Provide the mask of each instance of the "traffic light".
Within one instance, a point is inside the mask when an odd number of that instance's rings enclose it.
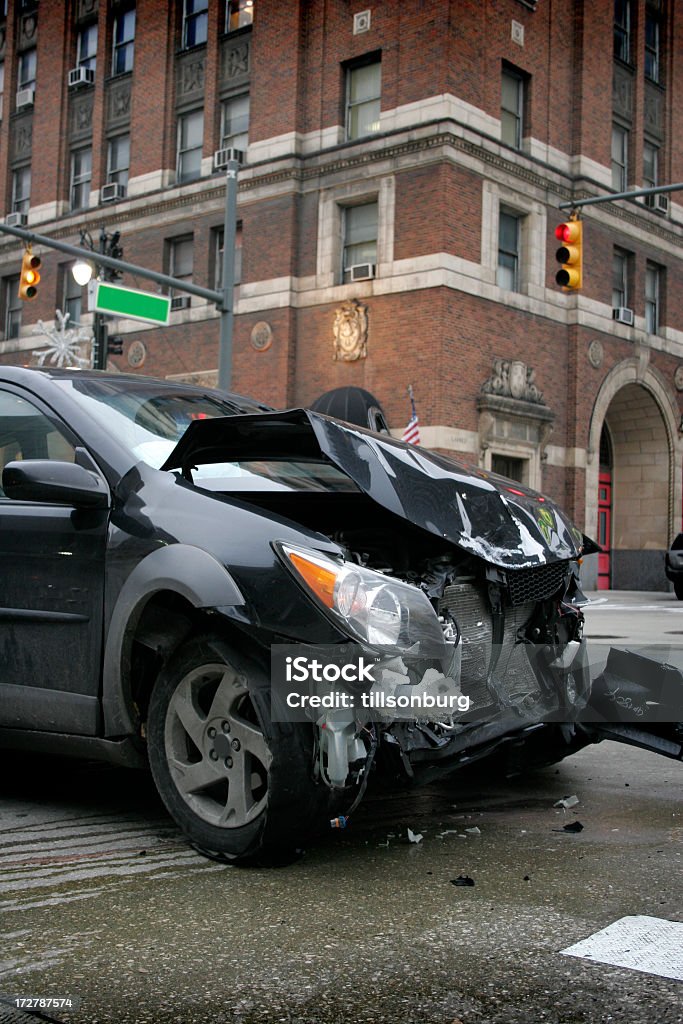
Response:
[[[123,355],[123,338],[119,336],[113,336],[107,340],[107,353],[114,355]]]
[[[556,252],[556,259],[562,265],[556,274],[556,282],[567,291],[575,291],[580,289],[582,285],[582,223],[577,219],[570,219],[569,221],[559,224],[555,230],[556,238],[562,243]]]
[[[40,280],[40,274],[38,271],[42,262],[40,258],[32,253],[30,245],[25,251],[22,260],[22,265],[18,293],[18,297],[23,300],[30,300],[34,299],[37,293],[37,285]]]

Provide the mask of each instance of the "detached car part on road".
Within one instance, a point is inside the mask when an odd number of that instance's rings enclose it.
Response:
[[[550,500],[517,484],[308,410],[273,412],[248,399],[136,376],[0,368],[0,574],[0,745],[104,758],[131,766],[149,763],[164,804],[195,846],[210,855],[235,862],[287,849],[359,801],[374,764],[396,776],[418,780],[446,773],[476,758],[507,750],[515,763],[552,762],[602,735],[578,721],[591,696],[577,580],[577,560],[590,544]],[[282,720],[271,683],[271,650],[285,645],[312,652],[349,649],[376,661],[379,711],[319,710],[303,721]],[[416,714],[386,710],[395,694],[430,692],[469,697],[477,713]],[[652,748],[680,757],[678,734],[658,726]],[[619,738],[649,746],[646,729]]]

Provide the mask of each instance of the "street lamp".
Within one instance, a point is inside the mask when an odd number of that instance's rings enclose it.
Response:
[[[82,287],[87,285],[93,276],[94,268],[90,262],[85,260],[79,259],[72,265],[72,274],[77,284]]]
[[[108,347],[107,340],[107,326],[105,322],[105,315],[96,311],[94,315],[93,326],[93,351],[92,364],[94,369],[106,369]],[[120,245],[120,232],[116,231],[108,235],[103,225],[99,238],[99,253],[119,260],[123,255],[123,250]],[[72,267],[72,273],[77,283],[81,286],[88,284],[92,277],[97,260],[90,261],[79,259]],[[122,275],[119,271],[104,267],[98,269],[98,278],[107,281],[115,280]],[[82,230],[80,234],[80,243],[81,247],[90,249],[94,254],[95,247],[92,237],[87,230]]]

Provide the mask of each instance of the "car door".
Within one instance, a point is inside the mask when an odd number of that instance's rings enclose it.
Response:
[[[102,649],[104,568],[108,515],[108,509],[77,509],[67,505],[11,499],[0,489],[0,726],[86,735],[96,734],[100,726],[99,696]],[[44,459],[73,462],[87,456],[73,434],[43,403],[20,388],[0,384],[0,474],[9,461]]]

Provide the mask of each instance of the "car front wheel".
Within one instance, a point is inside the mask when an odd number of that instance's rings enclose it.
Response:
[[[313,779],[313,726],[302,723],[273,723],[270,718],[270,696],[268,680],[263,672],[217,637],[202,637],[183,644],[157,679],[150,701],[147,728],[148,750],[152,773],[162,799],[174,819],[199,851],[216,859],[234,862],[290,856],[310,832],[324,822],[328,804],[327,790]]]

